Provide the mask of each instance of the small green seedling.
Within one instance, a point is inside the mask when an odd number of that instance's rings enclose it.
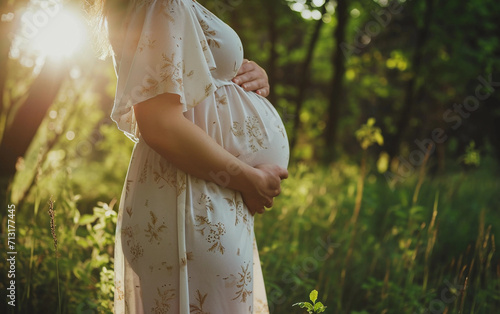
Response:
[[[320,313],[324,312],[327,307],[325,306],[320,302],[316,302],[318,295],[318,290],[314,290],[310,293],[309,297],[312,303],[308,302],[301,302],[293,304],[292,306],[296,306],[296,305],[306,309],[309,314]]]

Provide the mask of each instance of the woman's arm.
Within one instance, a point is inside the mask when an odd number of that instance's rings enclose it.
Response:
[[[214,174],[225,173],[229,179],[226,183],[226,187],[241,192],[244,201],[252,214],[264,212],[264,207],[271,207],[275,196],[279,195],[281,179],[288,177],[288,171],[275,165],[263,165],[256,167],[252,167],[241,161],[224,149],[200,128],[184,117],[180,100],[178,95],[170,94],[163,94],[138,104],[134,108],[136,117],[141,134],[146,143],[154,150],[181,170],[204,180],[220,184]]]

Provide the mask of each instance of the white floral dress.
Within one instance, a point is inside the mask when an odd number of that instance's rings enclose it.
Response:
[[[288,141],[282,121],[273,106],[264,98],[252,92],[247,92],[232,82],[243,60],[243,51],[240,39],[232,29],[194,0],[139,0],[131,5],[122,49],[117,65],[118,83],[112,117],[122,131],[136,142],[121,199],[117,226],[115,256],[115,313],[207,313],[216,314],[269,313],[259,257],[254,238],[253,219],[242,200],[240,193],[225,187],[231,171],[230,164],[227,172],[213,173],[213,178],[218,184],[199,179],[176,168],[145,144],[138,131],[132,107],[136,104],[162,93],[178,94],[183,105],[185,117],[200,127],[230,153],[251,165],[274,163],[287,168],[289,153]]]

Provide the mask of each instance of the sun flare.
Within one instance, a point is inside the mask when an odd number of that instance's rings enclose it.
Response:
[[[42,30],[33,43],[34,49],[41,52],[43,55],[58,57],[67,57],[72,55],[82,46],[85,36],[85,27],[79,16],[68,10],[60,12],[46,28]]]
[[[71,56],[81,49],[87,38],[87,29],[82,16],[70,8],[64,8],[61,4],[55,3],[51,6],[40,7],[35,10],[29,10],[24,13],[21,19],[22,23],[22,30],[19,35],[24,43],[23,50],[32,54],[39,56],[58,59]]]

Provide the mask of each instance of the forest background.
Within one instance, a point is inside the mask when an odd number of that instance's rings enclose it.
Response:
[[[500,4],[493,0],[313,0],[206,0],[200,2],[233,27],[242,38],[246,57],[263,66],[269,75],[272,102],[285,122],[292,150],[289,179],[283,182],[283,192],[269,212],[256,218],[256,229],[271,313],[304,313],[292,304],[307,300],[310,291],[316,288],[329,313],[497,313],[500,308],[500,261],[496,241],[500,235],[500,105]],[[85,6],[81,1],[2,0],[0,6],[0,173],[1,177],[0,308],[3,313],[111,313],[113,306],[113,252],[116,211],[133,143],[118,131],[109,117],[116,81],[111,60],[98,60],[90,42],[89,29],[83,21]],[[9,259],[15,253],[14,273]]]

